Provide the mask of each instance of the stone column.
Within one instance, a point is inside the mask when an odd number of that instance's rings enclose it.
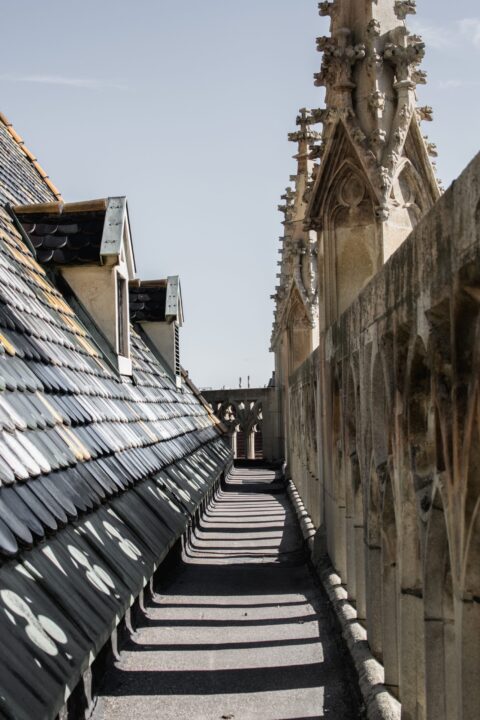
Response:
[[[235,460],[237,457],[237,434],[235,429],[233,430],[232,430],[230,434],[230,439],[231,447]]]
[[[255,459],[255,431],[250,431],[245,433],[246,445],[246,455],[247,459]]]

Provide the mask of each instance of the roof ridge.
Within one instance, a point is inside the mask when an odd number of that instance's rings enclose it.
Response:
[[[0,111],[0,121],[5,127],[7,131],[23,153],[35,169],[45,184],[53,194],[59,201],[64,201],[60,191],[51,180],[49,176],[38,162],[36,156],[27,148],[23,139],[16,131],[13,126],[13,125],[4,114]]]

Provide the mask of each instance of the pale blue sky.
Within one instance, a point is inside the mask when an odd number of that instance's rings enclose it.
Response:
[[[146,279],[180,273],[187,319],[182,334],[182,360],[199,386],[237,385],[239,376],[251,375],[253,384],[264,385],[270,376],[274,360],[268,352],[273,307],[269,297],[274,290],[278,242],[282,228],[276,206],[294,168],[293,147],[286,140],[300,106],[320,106],[323,92],[313,86],[312,74],[319,69],[321,57],[315,50],[315,37],[328,31],[327,21],[318,17],[316,0],[80,0],[17,0],[2,7],[2,70],[0,74],[1,110],[9,117],[69,201],[121,194],[128,196],[139,275]],[[480,23],[478,0],[419,0],[417,17],[408,21],[427,41],[427,56],[423,66],[429,73],[429,84],[420,90],[420,103],[434,106],[435,122],[424,127],[439,148],[439,176],[449,185],[478,150]]]

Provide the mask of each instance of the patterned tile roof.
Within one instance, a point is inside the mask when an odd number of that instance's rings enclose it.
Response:
[[[0,634],[0,717],[22,720],[54,718],[68,695],[177,538],[185,531],[192,513],[232,459],[207,410],[187,382],[179,391],[160,361],[131,327],[133,377],[118,376],[95,341],[95,337],[32,255],[7,210],[0,206]],[[35,176],[35,168],[28,169],[13,137],[7,143],[0,141],[0,199],[15,203],[52,202],[51,194]],[[34,220],[30,235],[39,252],[64,250],[46,245],[44,238],[73,238],[87,231],[63,227],[64,221],[48,225],[43,236]]]
[[[33,212],[34,206],[14,206],[15,214],[29,238],[36,252],[37,259],[44,265],[69,265],[100,262],[100,251],[107,204],[107,200],[100,200],[92,202],[68,204],[58,203],[40,206],[37,212]]]
[[[162,280],[158,281],[143,281],[139,283],[134,282],[130,284],[129,292],[130,294],[130,313],[133,322],[145,321],[158,322],[165,322],[166,316],[167,280]]]
[[[4,115],[0,112],[0,202],[13,204],[56,201],[62,198],[60,193],[38,162],[36,158],[26,146],[23,140],[14,129],[12,125]]]

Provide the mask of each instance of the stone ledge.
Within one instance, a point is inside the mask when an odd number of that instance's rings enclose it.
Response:
[[[401,720],[401,705],[388,691],[384,684],[384,668],[371,653],[365,628],[358,622],[356,610],[348,601],[348,596],[340,577],[335,571],[326,556],[316,552],[316,537],[317,533],[293,481],[289,479],[286,490],[294,508],[315,569],[328,596],[341,627],[343,637],[346,643],[357,673],[360,688],[365,705],[368,720]]]

